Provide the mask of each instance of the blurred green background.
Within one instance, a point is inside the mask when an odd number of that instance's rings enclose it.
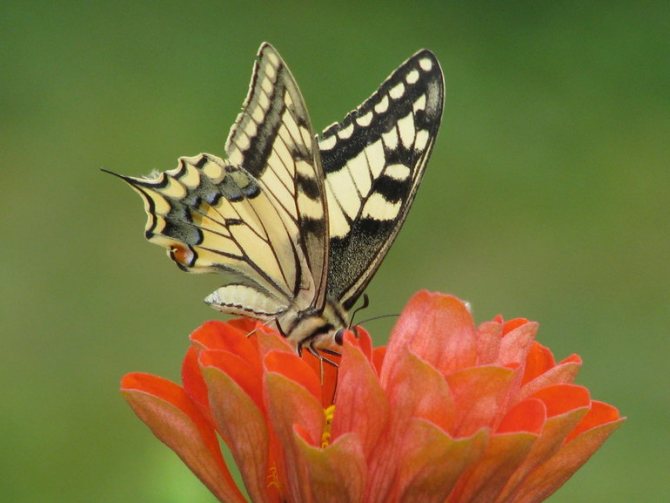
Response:
[[[2,196],[0,217],[1,325],[0,500],[10,502],[212,502],[212,496],[134,416],[117,391],[121,374],[140,369],[177,379],[189,331],[216,314],[200,301],[219,284],[215,276],[186,276],[142,236],[145,218],[139,198],[120,182],[98,171],[101,167],[136,175],[175,167],[177,156],[209,152],[222,156],[224,140],[245,95],[254,55],[261,40],[273,42],[295,73],[318,130],[338,119],[368,96],[393,68],[420,47],[432,48],[442,62],[448,86],[444,122],[422,187],[403,231],[368,291],[373,302],[368,315],[398,312],[412,293],[421,288],[448,291],[471,301],[478,322],[502,312],[506,317],[525,316],[542,322],[539,337],[560,359],[576,351],[586,361],[578,382],[589,386],[594,397],[616,405],[630,419],[552,501],[660,501],[667,497],[670,468],[669,289],[670,117],[670,18],[667,2],[446,2],[365,4],[245,2],[3,2],[0,8],[0,136]],[[378,321],[366,326],[383,341],[393,321]]]

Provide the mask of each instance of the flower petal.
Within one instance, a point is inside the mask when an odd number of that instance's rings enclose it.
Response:
[[[365,461],[360,442],[356,434],[350,433],[341,436],[325,448],[315,447],[295,431],[295,441],[299,454],[308,468],[306,476],[308,486],[311,490],[312,500],[316,502],[340,503],[358,502],[362,500],[365,487],[366,468]]]
[[[200,349],[192,345],[188,350],[182,364],[182,382],[184,391],[189,397],[198,407],[207,420],[213,425],[214,424],[210,410],[206,384],[200,372],[198,360]]]
[[[265,419],[260,409],[243,389],[228,375],[218,368],[204,364],[203,372],[209,391],[209,399],[211,403],[212,411],[218,429],[224,437],[230,439],[227,443],[231,451],[242,476],[246,488],[253,501],[265,502],[270,501],[279,501],[279,495],[275,490],[274,497],[270,497],[267,485],[269,441],[269,433],[267,429]]]
[[[524,503],[532,503],[542,501],[555,492],[575,471],[581,467],[602,444],[614,430],[618,428],[625,419],[620,417],[617,409],[609,405],[598,402],[593,402],[592,411],[582,420],[584,424],[593,425],[563,446],[557,453],[531,473],[524,481],[517,492],[518,497],[512,501]]]
[[[307,390],[317,399],[321,402],[322,398],[321,387],[318,374],[311,368],[309,364],[292,352],[276,351],[267,352],[264,361],[265,367],[268,372],[275,372],[283,375],[294,382],[299,384]]]
[[[542,401],[538,399],[532,398],[516,404],[513,408],[508,411],[498,427],[496,433],[527,432],[538,434],[541,432],[547,418],[546,407]]]
[[[397,454],[407,440],[406,431],[412,418],[422,418],[428,420],[444,431],[448,431],[452,425],[455,416],[453,400],[448,387],[441,373],[420,358],[409,351],[400,354],[395,364],[387,375],[386,390],[390,405],[390,420],[386,430],[372,453],[369,465],[369,483],[375,492],[374,496],[367,495],[366,500],[379,501],[386,501],[393,487],[397,472],[405,462]]]
[[[580,386],[568,385],[557,385],[538,391],[531,400],[541,400],[546,408],[548,418],[541,433],[524,462],[510,478],[503,492],[500,496],[500,501],[515,501],[525,490],[525,479],[534,470],[561,449],[566,437],[575,427],[589,410],[591,403],[588,390]]]
[[[534,442],[537,438],[537,434],[524,432],[493,435],[490,439],[486,449],[477,463],[459,482],[457,487],[449,498],[450,502],[461,501],[465,502],[474,501],[488,502],[494,501],[503,489],[509,477],[524,460],[530,451]]]
[[[494,364],[498,358],[502,336],[502,324],[495,321],[481,323],[477,328],[476,336],[477,354],[477,363],[480,365]]]
[[[456,415],[454,401],[449,388],[442,374],[428,363],[409,351],[399,357],[389,374],[386,383],[385,390],[390,402],[393,420],[399,428],[404,429],[404,422],[408,421],[410,417],[418,417],[429,420],[447,432],[453,427]]]
[[[521,399],[533,394],[542,389],[558,384],[568,384],[573,383],[582,365],[581,359],[576,355],[567,358],[557,365],[530,380],[525,379],[528,374],[524,375],[523,384],[520,394]]]
[[[199,358],[199,365],[202,367],[216,367],[231,378],[253,401],[260,411],[264,411],[265,407],[262,384],[262,374],[256,371],[251,367],[241,358],[234,354],[224,351],[202,351]]]
[[[483,427],[495,428],[509,400],[509,394],[517,372],[511,369],[493,366],[480,366],[463,370],[447,376],[447,381],[453,397],[457,414],[454,425],[450,432],[454,436],[468,436]]]
[[[452,296],[422,291],[414,295],[402,312],[392,332],[381,374],[383,385],[396,361],[404,351],[410,350],[444,374],[476,364],[477,352],[474,323],[468,310],[462,301]]]
[[[307,469],[295,443],[294,428],[298,427],[303,438],[312,446],[320,446],[322,433],[325,425],[325,417],[320,401],[302,385],[281,374],[274,372],[267,372],[264,379],[269,415],[273,427],[283,448],[282,453],[283,458],[282,463],[285,468],[285,485],[288,491],[288,501],[309,501],[309,491],[306,485]]]
[[[525,363],[528,352],[538,330],[539,325],[534,322],[526,322],[518,326],[512,330],[504,334],[501,341],[499,358],[498,363],[504,365],[508,365],[513,363],[521,365]]]
[[[257,351],[248,331],[241,329],[229,322],[213,321],[208,321],[203,324],[190,335],[190,339],[193,345],[200,349],[219,350],[225,350],[237,355],[251,364],[260,365],[260,360],[257,355]]]
[[[215,433],[197,407],[179,386],[169,381],[149,374],[133,373],[125,375],[121,382],[122,393],[140,419],[144,421],[158,438],[174,451],[203,483],[222,501],[243,502],[244,498],[233,481],[220,452]]]
[[[336,439],[348,432],[355,432],[359,437],[364,454],[367,458],[378,440],[388,420],[389,414],[389,406],[388,401],[382,389],[375,371],[361,349],[345,338],[342,350],[342,357],[339,373],[336,395],[336,406],[332,428],[332,436]]]
[[[412,419],[405,433],[406,440],[397,455],[402,461],[395,482],[393,500],[405,502],[444,502],[462,473],[481,456],[486,446],[487,433],[484,429],[467,438],[453,439],[445,432],[430,422],[422,419]]]

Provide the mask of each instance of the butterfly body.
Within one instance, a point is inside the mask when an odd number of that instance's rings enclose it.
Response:
[[[148,240],[166,248],[171,259],[187,272],[217,272],[224,276],[224,284],[204,300],[211,306],[225,313],[249,316],[273,325],[298,348],[328,348],[336,344],[343,329],[349,327],[349,311],[361,295],[399,231],[416,192],[439,127],[443,100],[443,77],[436,59],[429,51],[420,51],[399,67],[371,97],[339,123],[330,126],[318,137],[314,134],[304,101],[295,81],[279,54],[268,44],[262,45],[255,65],[248,96],[226,142],[226,160],[209,154],[180,158],[176,169],[143,178],[123,177],[143,197],[148,218],[145,234]]]

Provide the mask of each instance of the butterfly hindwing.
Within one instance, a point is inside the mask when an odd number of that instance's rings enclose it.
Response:
[[[320,136],[319,145],[323,169],[325,173],[330,240],[328,282],[328,295],[339,300],[346,309],[350,309],[376,271],[403,224],[420,182],[440,124],[444,98],[444,85],[442,72],[436,57],[427,49],[415,54],[394,71],[372,96],[338,123],[331,125]]]
[[[292,74],[278,53],[270,44],[264,43],[260,47],[255,64],[247,97],[226,142],[226,150],[230,163],[242,166],[258,180],[263,189],[269,194],[294,230],[295,238],[306,259],[313,290],[314,306],[320,308],[324,304],[328,249],[324,181],[317,144],[303,98]]]

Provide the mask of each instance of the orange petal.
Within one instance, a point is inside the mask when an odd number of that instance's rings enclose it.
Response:
[[[447,501],[460,502],[479,501],[484,502],[495,501],[497,496],[501,493],[509,477],[525,459],[537,438],[537,434],[522,432],[520,433],[508,433],[491,436],[486,449],[479,460],[469,472],[461,478],[456,489]]]
[[[481,366],[462,370],[446,377],[455,403],[456,417],[454,426],[450,432],[453,436],[457,437],[470,435],[483,427],[494,428],[508,402],[511,388],[515,381],[516,371],[506,368],[494,366]]]
[[[544,388],[533,394],[532,396],[541,400],[546,404],[548,417],[550,417],[573,410],[583,408],[585,413],[591,405],[590,394],[587,388],[580,386],[569,384],[560,384]]]
[[[319,400],[303,386],[285,376],[275,372],[267,372],[265,376],[265,387],[268,407],[268,411],[272,426],[283,448],[281,452],[283,457],[282,464],[285,468],[285,485],[288,492],[287,499],[291,501],[309,501],[309,493],[306,485],[306,467],[295,442],[294,428],[299,428],[304,439],[312,446],[320,446],[322,433],[325,425],[324,413]]]
[[[251,363],[256,362],[260,363],[256,348],[248,336],[249,332],[242,330],[231,323],[227,322],[213,321],[208,321],[191,333],[190,337],[192,344],[202,349],[219,350],[226,350],[241,357]]]
[[[336,396],[336,408],[332,428],[332,436],[336,439],[348,432],[355,432],[359,437],[363,451],[366,457],[370,454],[387,422],[389,414],[389,404],[379,382],[376,372],[360,348],[352,344],[349,340],[345,338],[339,372]]]
[[[384,346],[374,348],[372,355],[372,361],[374,365],[377,375],[381,375],[381,371],[386,354],[386,347]]]
[[[543,402],[538,399],[529,399],[518,403],[511,409],[507,413],[498,427],[496,433],[525,432],[538,434],[541,432],[546,420],[546,408]]]
[[[577,408],[554,415],[546,420],[542,431],[522,465],[518,468],[510,478],[503,492],[499,497],[500,501],[515,501],[519,495],[519,491],[523,491],[523,481],[530,473],[556,453],[561,447],[566,437],[574,428],[586,412],[585,408]],[[529,399],[537,401],[539,399]]]
[[[322,398],[321,387],[318,374],[302,359],[293,352],[289,353],[281,351],[269,351],[264,359],[265,368],[269,372],[276,372],[283,375],[307,389],[311,394],[321,402]]]
[[[275,332],[268,332],[267,328],[263,330],[259,329],[255,332],[253,337],[257,340],[259,352],[262,360],[269,351],[278,351],[296,354],[295,350],[288,341]]]
[[[505,333],[501,341],[498,363],[504,365],[508,365],[512,363],[523,365],[526,361],[527,355],[537,333],[539,325],[534,322],[526,322]]]
[[[200,356],[199,363],[202,367],[216,367],[235,381],[253,401],[260,410],[265,410],[265,406],[263,398],[262,379],[262,374],[251,367],[241,358],[233,354],[226,351],[203,351]]]
[[[374,499],[383,501],[392,489],[397,472],[405,462],[398,454],[406,440],[406,431],[410,420],[417,417],[429,420],[442,430],[447,431],[454,421],[454,404],[448,387],[441,373],[413,353],[407,351],[401,354],[388,374],[386,391],[390,405],[390,421],[378,444],[372,453],[369,465],[369,485],[374,487],[377,495]]]
[[[581,368],[581,359],[576,354],[556,365],[540,374],[529,379],[533,374],[528,374],[528,367],[526,367],[526,372],[523,379],[523,384],[520,395],[522,399],[531,395],[543,388],[549,387],[558,384],[570,384],[574,381]]]
[[[268,468],[269,436],[264,415],[257,405],[246,392],[233,378],[214,366],[209,366],[204,362],[203,373],[209,389],[213,415],[218,429],[224,437],[230,439],[227,443],[239,469],[252,501],[279,501],[279,495],[275,489],[273,498],[268,497],[268,486],[267,482]]]
[[[503,334],[506,334],[519,327],[529,322],[526,318],[515,318],[504,322],[503,327]]]
[[[311,490],[311,497],[313,502],[336,503],[362,502],[365,485],[366,468],[364,457],[358,436],[350,433],[341,436],[325,448],[315,447],[295,432],[295,441],[299,454],[307,467],[306,477],[308,486]]]
[[[402,461],[395,479],[392,500],[406,502],[444,502],[463,472],[482,455],[486,446],[487,433],[483,430],[468,438],[453,439],[445,432],[428,421],[421,419],[413,419],[408,426],[405,435],[406,440],[397,454]],[[380,500],[379,495],[374,495],[376,500]]]
[[[591,402],[591,408],[576,427],[571,433],[566,440],[568,442],[582,433],[604,424],[620,421],[621,417],[617,408],[606,403],[595,400]]]
[[[513,501],[523,503],[532,503],[542,501],[551,495],[581,467],[602,444],[614,430],[618,428],[624,420],[612,406],[598,402],[593,402],[600,404],[595,407],[595,416],[607,418],[607,422],[601,423],[585,431],[569,442],[563,445],[560,450],[547,461],[534,470],[524,481],[517,492],[518,497]],[[583,418],[588,423],[590,419]]]
[[[191,346],[187,351],[182,366],[182,378],[183,388],[185,392],[193,402],[197,405],[201,412],[208,420],[212,425],[214,424],[209,407],[208,393],[206,384],[200,372],[200,368],[198,363],[198,359],[200,351],[197,347]]]
[[[447,432],[453,427],[456,414],[454,403],[449,387],[442,374],[428,363],[411,352],[406,352],[397,359],[396,363],[387,375],[386,392],[390,402],[393,420],[398,428],[403,429],[403,423],[411,417],[417,417],[427,419]]]
[[[215,432],[195,405],[178,385],[156,376],[138,373],[133,373],[125,375],[121,382],[122,393],[140,419],[144,421],[158,438],[174,451],[203,483],[222,501],[243,502],[243,497],[233,481],[220,452]]]
[[[476,364],[477,353],[474,322],[464,303],[455,297],[438,293],[432,293],[424,290],[414,295],[402,312],[393,330],[382,370],[382,384],[384,384],[388,374],[402,353],[409,350],[445,374]]]
[[[357,336],[359,346],[368,359],[368,360],[372,360],[372,354],[374,345],[371,337],[367,331],[363,328],[359,326],[355,326],[355,333]]]
[[[482,365],[492,364],[497,362],[499,353],[502,335],[502,325],[496,321],[491,321],[480,324],[477,328],[476,338],[477,346],[477,364]]]

